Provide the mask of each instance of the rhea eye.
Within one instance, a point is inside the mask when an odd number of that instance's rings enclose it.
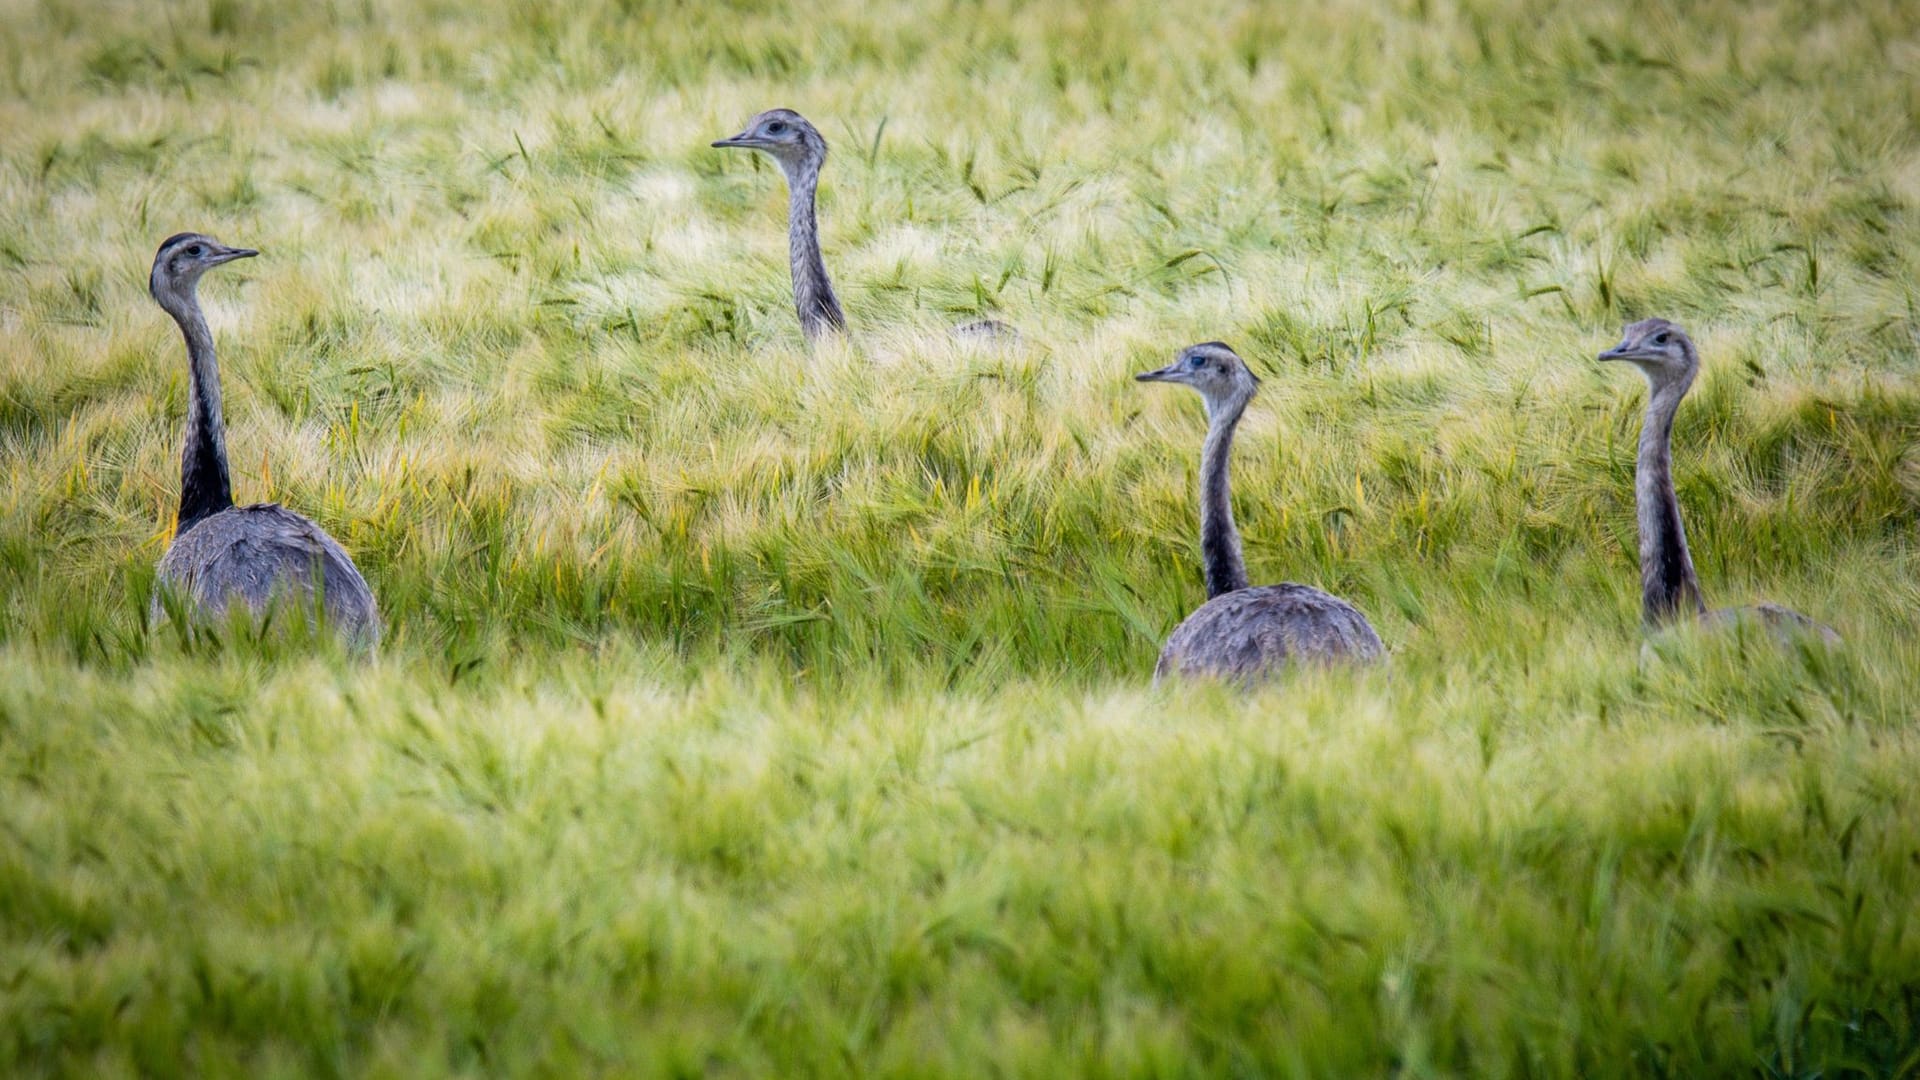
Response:
[[[1197,370],[1203,367],[1204,361],[1202,357],[1196,355],[1189,357],[1187,366],[1191,369]]]
[[[188,247],[184,252],[191,257],[199,257],[205,254],[204,246],[196,243]]]
[[[772,135],[779,135],[784,133],[787,129],[787,124],[783,121],[773,121],[767,127],[767,132]]]
[[[1664,346],[1669,342],[1670,336],[1668,332],[1661,332],[1653,338],[1653,344]]]

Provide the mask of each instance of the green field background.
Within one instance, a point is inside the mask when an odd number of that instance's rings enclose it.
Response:
[[[699,4],[0,0],[0,1073],[9,1075],[1898,1076],[1920,1069],[1920,12],[1912,3],[1145,2]],[[188,228],[264,252],[202,282],[220,354],[236,497],[306,512],[351,550],[380,601],[388,638],[370,662],[283,637],[192,639],[146,618],[155,564],[172,532],[188,374],[178,331],[143,292],[158,241]],[[1380,670],[1305,673],[1257,693],[1148,685],[1164,635],[1204,598],[1197,543],[1198,398],[1129,377],[1217,337],[1263,378],[1236,448],[1235,507],[1253,580],[1314,583],[1367,611],[1392,653]],[[1676,486],[1710,603],[1783,602],[1837,628],[1838,653],[1682,633],[1643,650],[1631,493],[1643,381],[1593,357],[1651,314],[1684,324],[1704,359],[1675,431]],[[807,350],[788,296],[784,180],[766,159],[707,147],[775,105],[804,112],[831,142],[819,216],[852,336]],[[1021,327],[1016,346],[963,346],[947,327],[984,316]]]

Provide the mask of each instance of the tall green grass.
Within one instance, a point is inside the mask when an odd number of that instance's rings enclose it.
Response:
[[[1550,1074],[1898,1075],[1919,1063],[1919,554],[1920,17],[1906,5],[1213,4],[828,5],[0,3],[0,1070],[11,1073]],[[177,333],[142,291],[158,239],[189,227],[265,253],[202,284],[221,353],[237,496],[287,502],[342,540],[376,589],[390,633],[372,664],[277,638],[192,640],[146,621],[154,564],[171,531],[187,373]],[[1312,673],[1256,696],[1145,686],[1161,639],[1203,596],[1196,549],[1197,402],[1127,378],[1211,337],[1234,343],[1265,380],[1237,446],[1236,506],[1254,579],[1313,582],[1361,605],[1394,654],[1384,671]],[[1847,636],[1837,656],[1690,637],[1642,655],[1630,470],[1644,388],[1592,359],[1628,320],[1659,313],[1690,328],[1707,366],[1675,432],[1678,491],[1711,602],[1788,602]],[[854,337],[807,353],[787,300],[783,182],[764,162],[706,147],[772,105],[804,111],[832,141],[820,214]],[[966,348],[946,326],[985,313],[1022,328],[1017,347]]]

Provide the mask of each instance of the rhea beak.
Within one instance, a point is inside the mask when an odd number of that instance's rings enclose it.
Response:
[[[1134,378],[1140,382],[1150,382],[1173,381],[1177,372],[1177,365],[1170,365],[1159,369],[1137,373]]]
[[[240,259],[255,257],[260,253],[254,249],[228,249],[218,254],[212,261],[215,266]]]
[[[744,132],[735,136],[715,141],[709,145],[714,148],[752,148],[756,145],[749,137],[747,133]]]
[[[1599,354],[1598,360],[1602,362],[1631,359],[1631,351],[1629,346],[1624,342]]]

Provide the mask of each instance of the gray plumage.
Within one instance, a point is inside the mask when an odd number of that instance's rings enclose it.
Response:
[[[825,140],[811,124],[793,110],[773,109],[756,115],[740,134],[710,144],[716,148],[746,148],[765,152],[776,161],[784,173],[789,189],[789,253],[795,308],[804,334],[811,343],[826,333],[845,331],[845,317],[825,269],[820,250],[816,212],[816,197],[819,175],[829,153]]]
[[[206,269],[259,254],[255,250],[231,248],[203,234],[185,233],[168,238],[158,250],[150,277],[150,294],[181,328],[189,357],[189,406],[182,460],[181,499],[175,537],[159,563],[157,587],[152,606],[156,622],[164,613],[161,591],[170,592],[183,601],[192,622],[216,624],[224,620],[237,600],[257,618],[278,604],[304,615],[320,605],[331,628],[349,643],[369,649],[377,643],[381,628],[371,591],[346,552],[313,522],[276,504],[233,505],[225,445],[219,374],[211,335],[197,297],[197,282]]]
[[[288,608],[280,617],[308,615],[315,600],[316,583],[328,622],[342,637],[369,648],[377,643],[381,627],[371,592],[349,555],[314,522],[273,502],[228,508],[205,519],[176,537],[159,564],[159,579],[182,594],[197,616],[217,625],[227,618],[230,604],[241,600],[257,618],[276,600]],[[158,615],[162,605],[157,595],[153,604]]]
[[[1643,601],[1643,620],[1650,629],[1659,629],[1687,619],[1715,629],[1754,623],[1775,639],[1786,642],[1812,633],[1832,644],[1841,640],[1834,630],[1794,611],[1774,604],[1711,610],[1705,604],[1691,556],[1672,479],[1671,436],[1678,407],[1697,376],[1700,361],[1694,344],[1681,328],[1664,319],[1650,318],[1627,326],[1620,344],[1599,355],[1601,361],[1629,361],[1648,379],[1649,397],[1636,456],[1635,494]]]
[[[1016,327],[999,320],[984,319],[953,327],[950,332],[955,338],[968,343],[1013,345],[1021,342],[1022,336]]]
[[[1702,615],[1702,624],[1714,630],[1729,630],[1744,626],[1758,629],[1780,644],[1789,644],[1812,635],[1830,645],[1841,644],[1841,639],[1837,631],[1794,610],[1772,603],[1761,603],[1754,605],[1715,609]]]
[[[1252,681],[1275,674],[1288,663],[1335,663],[1353,660],[1371,662],[1382,656],[1382,643],[1364,615],[1349,603],[1314,587],[1291,583],[1240,589],[1211,599],[1182,622],[1169,637],[1156,664],[1155,683],[1170,676],[1210,676]]]
[[[821,256],[816,208],[817,183],[828,154],[826,139],[803,116],[791,110],[779,108],[756,114],[740,134],[711,143],[714,148],[746,148],[768,153],[781,167],[789,189],[789,257],[795,309],[804,334],[810,343],[829,333],[844,333],[847,323]],[[987,318],[953,328],[952,333],[959,340],[972,343],[1015,343],[1021,338],[1017,330],[1004,322]]]
[[[1235,351],[1219,341],[1187,347],[1168,367],[1135,375],[1138,381],[1172,382],[1193,387],[1202,395],[1210,422],[1201,464],[1201,548],[1209,600],[1175,628],[1164,647],[1155,670],[1155,684],[1170,675],[1217,677],[1250,684],[1281,673],[1290,663],[1371,663],[1383,657],[1383,645],[1365,616],[1348,602],[1313,587],[1290,583],[1250,588],[1231,506],[1230,457],[1235,430],[1259,383]]]

